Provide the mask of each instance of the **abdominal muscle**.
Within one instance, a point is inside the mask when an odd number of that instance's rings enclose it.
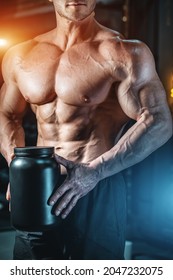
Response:
[[[100,116],[96,109],[89,108],[87,109],[79,107],[74,110],[74,106],[65,106],[64,110],[61,108],[56,108],[56,110],[45,110],[44,105],[41,106],[37,106],[36,110],[34,110],[36,114],[38,131],[37,146],[51,146],[55,147],[55,153],[69,160],[77,162],[87,163],[91,161],[110,149],[114,145],[114,141],[117,133],[118,133],[118,129],[115,124],[113,124],[111,120],[106,120],[106,116],[103,111]],[[68,119],[65,119],[67,115],[71,111],[71,115],[68,115]],[[62,173],[66,173],[63,167],[62,169]],[[59,116],[58,111],[62,111]],[[63,118],[63,110],[65,115]],[[50,115],[50,111],[53,112]]]
[[[56,124],[43,124],[39,125],[38,133],[37,146],[53,146],[55,149],[55,153],[69,160],[76,162],[87,163],[91,161],[111,148],[112,145],[111,140],[106,137],[106,131],[101,130],[101,127],[96,129],[92,129],[86,126],[81,129],[80,132],[84,131],[85,137],[78,138],[77,136],[79,132],[78,128],[76,128],[74,123],[68,124],[68,127],[65,123],[60,125]],[[65,171],[63,168],[63,174]]]
[[[71,161],[83,163],[87,163],[93,160],[110,149],[114,146],[116,137],[123,126],[128,120],[127,116],[122,112],[118,103],[113,101],[109,101],[109,97],[102,104],[94,104],[91,102],[90,104],[72,105],[62,102],[64,101],[57,97],[51,101],[44,104],[36,105],[31,104],[31,107],[36,116],[38,133],[37,144],[39,146],[53,146],[55,149],[55,153]],[[62,173],[66,172],[63,168]]]

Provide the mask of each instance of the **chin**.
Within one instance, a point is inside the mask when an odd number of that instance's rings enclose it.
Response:
[[[78,22],[82,21],[88,18],[93,12],[92,10],[90,13],[86,14],[81,14],[83,13],[78,14],[74,14],[69,16],[69,17],[66,18],[71,21]]]
[[[70,20],[76,22],[80,22],[84,20],[85,20],[86,17],[74,17],[74,18]]]

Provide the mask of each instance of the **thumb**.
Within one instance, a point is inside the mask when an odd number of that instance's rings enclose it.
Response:
[[[75,162],[66,159],[56,154],[55,155],[55,159],[58,163],[62,165],[66,168],[68,169],[73,168],[75,164],[73,163]]]

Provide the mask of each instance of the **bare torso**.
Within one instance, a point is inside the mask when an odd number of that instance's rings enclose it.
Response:
[[[55,159],[64,167],[69,175],[63,184],[59,187],[50,200],[51,206],[58,202],[54,213],[65,218],[75,206],[78,200],[94,188],[100,180],[113,175],[137,163],[142,160],[168,140],[172,133],[172,121],[166,98],[166,94],[157,74],[153,57],[146,45],[136,40],[123,40],[119,34],[100,25],[95,20],[92,11],[93,6],[96,2],[92,0],[84,4],[69,3],[62,1],[53,1],[56,13],[57,25],[55,29],[32,40],[20,44],[9,50],[5,56],[2,64],[4,83],[1,90],[0,99],[1,108],[0,113],[0,148],[9,165],[14,155],[14,147],[25,146],[24,131],[22,125],[23,117],[28,103],[36,115],[38,131],[37,146],[55,146],[56,152]],[[119,139],[123,127],[128,122],[129,118],[134,120],[135,124]],[[64,17],[60,17],[59,10],[64,13]],[[8,190],[6,198],[11,198]]]
[[[16,80],[19,88],[26,101],[31,104],[32,109],[36,115],[38,130],[38,139],[37,144],[40,146],[54,146],[58,154],[70,160],[81,162],[88,162],[107,151],[114,146],[118,134],[123,126],[129,119],[122,110],[118,102],[116,95],[116,86],[120,81],[120,75],[122,75],[122,69],[119,57],[119,38],[117,34],[117,63],[112,64],[112,58],[110,54],[111,45],[116,46],[116,36],[109,31],[102,31],[101,36],[102,40],[95,40],[74,45],[66,51],[63,51],[51,42],[51,33],[47,35],[43,35],[35,40],[27,43],[23,49],[23,53],[19,61],[16,73]],[[113,68],[117,67],[117,80],[112,77]]]

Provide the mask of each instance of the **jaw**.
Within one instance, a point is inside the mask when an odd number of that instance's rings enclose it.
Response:
[[[85,23],[89,22],[91,18],[94,18],[95,14],[95,12],[93,10],[86,14],[81,11],[83,9],[80,9],[80,12],[78,9],[74,9],[74,11],[72,11],[64,13],[63,14],[57,11],[56,12],[57,24],[61,24],[79,25],[79,26],[84,24],[85,26]]]
[[[85,0],[67,0],[65,4],[64,2],[64,5],[56,5],[56,3],[54,4],[55,12],[62,18],[60,19],[64,18],[72,22],[79,22],[90,16],[94,10],[96,3],[94,2],[91,4]]]

